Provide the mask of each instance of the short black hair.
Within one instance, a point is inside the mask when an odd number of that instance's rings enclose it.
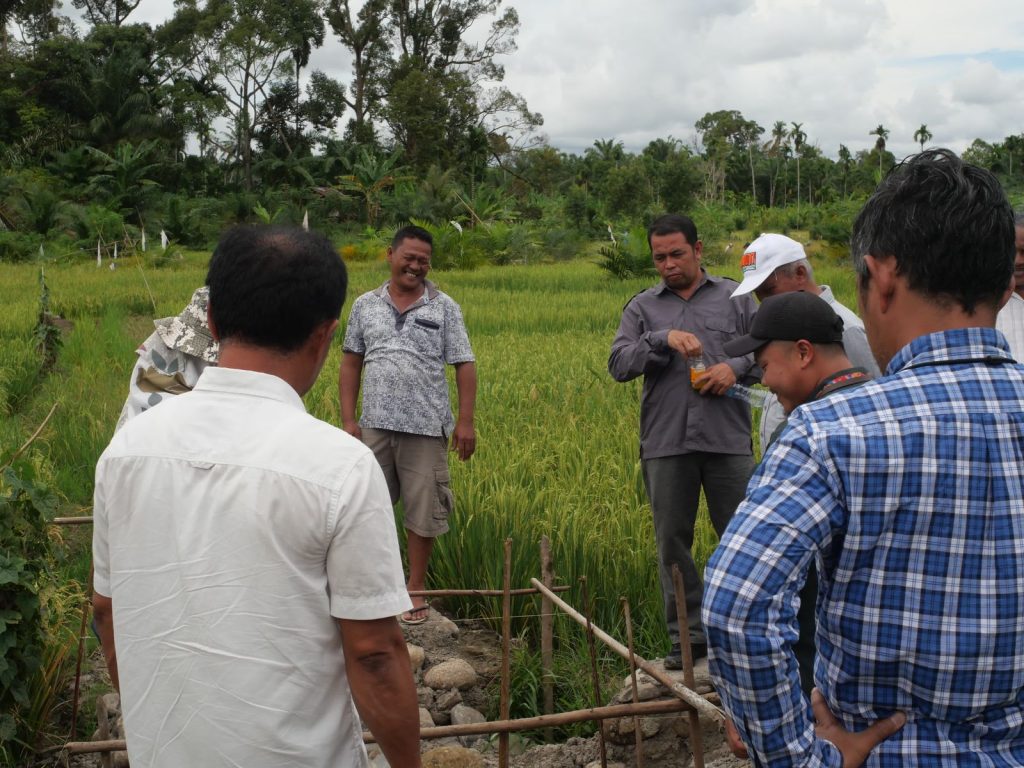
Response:
[[[398,248],[405,239],[414,239],[422,241],[433,247],[433,242],[431,234],[424,228],[414,225],[406,225],[397,230],[391,242],[391,247],[393,250]]]
[[[322,235],[293,227],[238,226],[223,234],[212,256],[207,277],[210,293],[210,313],[220,340],[233,339],[285,353],[298,349],[322,322],[338,319],[345,300],[347,285],[346,267],[330,241]]]
[[[692,219],[687,216],[678,214],[664,214],[654,219],[648,228],[647,234],[649,247],[653,236],[662,236],[677,233],[683,234],[690,246],[695,246],[698,241],[698,235],[696,226]]]
[[[1014,215],[1004,190],[990,171],[965,163],[948,149],[933,149],[911,156],[892,169],[859,213],[852,227],[851,254],[861,287],[870,279],[863,259],[867,253],[877,258],[895,257],[898,274],[906,277],[910,289],[946,305],[957,303],[966,313],[973,313],[979,304],[997,307],[1008,286],[1014,263]]]

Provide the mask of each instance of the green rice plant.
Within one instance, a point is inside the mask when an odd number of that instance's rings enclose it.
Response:
[[[567,641],[554,652],[552,662],[552,674],[554,689],[554,708],[556,712],[572,711],[597,706],[591,675],[591,663],[585,629],[565,618],[566,625],[558,627],[558,631]],[[544,714],[543,699],[543,670],[540,652],[524,636],[513,642],[510,663],[510,716],[514,719],[535,717]],[[619,684],[628,673],[628,663],[596,642],[596,651],[601,703],[606,705],[618,691]],[[575,736],[586,737],[596,733],[596,724],[591,721],[562,725],[553,729],[553,741],[559,742]],[[500,720],[500,678],[495,678],[488,688],[490,708],[486,714],[489,720]],[[544,732],[525,732],[524,737],[533,740],[543,740]]]
[[[438,539],[429,576],[431,587],[501,588],[504,539],[513,538],[513,587],[525,587],[540,571],[538,541],[550,537],[557,581],[571,587],[565,599],[580,607],[579,577],[585,576],[593,599],[595,624],[624,638],[619,596],[630,600],[638,654],[653,658],[667,650],[651,518],[643,485],[638,440],[641,381],[619,384],[606,373],[607,355],[624,306],[635,293],[656,283],[656,276],[613,280],[593,261],[578,259],[558,263],[436,271],[430,277],[461,304],[478,361],[477,452],[469,462],[451,461],[456,504],[449,533]],[[0,290],[0,383],[23,392],[0,417],[0,439],[11,445],[37,425],[55,401],[61,405],[31,452],[72,514],[86,511],[91,503],[94,464],[111,435],[125,397],[136,345],[152,332],[152,319],[177,314],[205,276],[209,252],[185,252],[180,264],[155,272],[129,258],[113,272],[87,261],[46,267],[52,310],[76,323],[66,338],[54,374],[36,384],[36,371],[25,361],[36,314],[38,268],[31,265],[4,265]],[[338,425],[337,385],[343,327],[321,374],[304,401],[311,414]],[[818,281],[833,287],[839,300],[856,307],[853,277],[845,259],[810,247]],[[350,286],[341,325],[356,297],[387,280],[388,264],[377,258],[349,262]],[[461,617],[487,617],[497,627],[500,601],[490,599],[447,600],[444,607]],[[537,635],[538,598],[515,598],[515,633],[530,643]],[[88,565],[88,535],[69,536],[63,573],[84,580]],[[717,542],[701,502],[694,557],[701,569]],[[569,620],[557,619],[558,654],[584,647]],[[732,262],[714,270],[738,278],[738,252]],[[628,239],[642,248],[647,262],[645,234],[640,230]],[[525,671],[521,699],[529,700],[531,683]],[[386,233],[358,243],[386,243]]]

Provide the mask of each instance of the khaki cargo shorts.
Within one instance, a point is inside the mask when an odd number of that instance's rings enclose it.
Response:
[[[447,440],[443,437],[427,436],[380,429],[362,428],[362,440],[373,452],[384,473],[393,505],[401,498],[404,510],[404,527],[421,537],[433,538],[448,531],[448,519],[454,507],[454,499],[450,486],[447,450]]]

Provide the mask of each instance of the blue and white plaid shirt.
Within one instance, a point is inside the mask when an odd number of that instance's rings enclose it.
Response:
[[[797,639],[796,595],[813,560],[819,571],[816,684],[842,725],[856,732],[898,710],[909,717],[904,728],[875,749],[866,766],[1024,766],[1024,367],[1013,362],[1004,337],[991,328],[970,328],[918,337],[890,362],[885,378],[798,408],[749,483],[748,492],[707,567],[703,617],[709,641],[711,672],[726,707],[759,765],[842,765],[838,750],[815,736],[809,704],[801,693],[792,643]]]

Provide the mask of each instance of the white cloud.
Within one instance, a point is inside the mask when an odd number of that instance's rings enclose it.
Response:
[[[802,122],[810,141],[833,157],[841,142],[854,151],[874,145],[868,132],[881,122],[892,131],[888,145],[897,156],[914,152],[913,131],[924,122],[935,135],[933,143],[963,150],[976,136],[992,142],[1021,131],[1020,115],[1024,107],[1024,5],[1017,0],[974,0],[968,5],[920,0],[598,0],[504,0],[518,10],[521,21],[518,52],[505,59],[507,86],[545,116],[544,130],[554,147],[580,152],[598,138],[618,138],[637,151],[653,138],[671,135],[688,142],[694,135],[693,125],[705,112],[735,108],[767,129],[777,120]],[[329,32],[326,46],[313,54],[311,65],[347,82],[351,60]],[[172,12],[171,0],[145,0],[131,19],[155,24]]]

